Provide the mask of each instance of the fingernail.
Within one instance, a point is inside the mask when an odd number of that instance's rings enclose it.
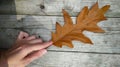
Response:
[[[47,53],[47,50],[44,50],[45,53]]]
[[[43,53],[46,54],[47,52],[46,48],[45,50],[44,48]]]
[[[50,41],[48,42],[51,44],[54,42]]]

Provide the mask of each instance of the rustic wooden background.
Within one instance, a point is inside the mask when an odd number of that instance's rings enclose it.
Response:
[[[94,33],[86,31],[83,33],[87,36],[93,41],[94,45],[92,47],[91,45],[82,43],[77,41],[73,41],[75,47],[72,49],[65,46],[62,48],[58,48],[54,46],[52,46],[48,48],[48,52],[46,55],[31,63],[28,67],[120,67],[120,4],[120,0],[2,0],[0,2],[0,48],[10,48],[10,47],[15,40],[20,30],[27,32],[32,35],[35,34],[38,36],[39,36],[45,41],[47,41],[51,39],[51,34],[50,32],[55,30],[55,24],[57,20],[60,24],[63,24],[64,22],[61,11],[63,8],[67,10],[70,14],[71,15],[74,22],[77,15],[84,6],[89,6],[89,8],[97,1],[99,2],[99,5],[100,7],[106,5],[106,4],[110,4],[111,6],[110,10],[106,13],[106,15],[108,18],[108,20],[106,21],[100,22],[98,25],[103,28],[106,32],[107,33]]]

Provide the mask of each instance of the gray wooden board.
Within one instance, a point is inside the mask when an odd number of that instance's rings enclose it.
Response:
[[[119,34],[120,32],[113,32],[106,34],[96,34],[96,35],[93,33],[86,32],[85,34],[93,41],[94,45],[85,44],[77,41],[73,41],[74,47],[73,49],[69,48],[64,46],[63,48],[58,48],[54,46],[52,46],[47,50],[51,50],[64,51],[71,51],[86,52],[93,52],[108,53],[120,53],[120,34]],[[10,47],[10,46],[13,42],[13,39],[15,42],[16,36],[17,36],[19,31],[22,30],[23,30],[31,34],[36,34],[38,37],[38,35],[41,36],[42,39],[46,41],[47,40],[51,39],[50,31],[49,31],[45,29],[16,29],[18,30],[14,29],[1,29],[0,32],[1,30],[0,34],[1,36],[1,40],[6,41],[2,44],[0,44],[4,47]],[[7,45],[5,44],[7,43],[10,42],[9,46]]]
[[[64,20],[63,17],[57,16],[35,16],[21,15],[16,15],[18,16],[14,15],[0,15],[0,28],[37,28],[46,27],[46,28],[51,30],[55,30],[55,26],[56,22],[58,22],[63,25],[64,24]],[[119,26],[120,28],[120,21],[119,23],[120,19],[120,18],[108,18],[108,20],[103,21],[97,24],[101,27],[104,28],[106,28],[106,31],[120,31]],[[74,24],[76,20],[76,17],[71,17],[73,21]]]
[[[27,66],[30,67],[120,67],[120,62],[119,64],[120,60],[120,55],[106,54],[97,54],[83,53],[73,53],[69,52],[71,53],[66,52],[68,53],[64,52],[48,52],[47,54],[33,62],[29,65]]]
[[[13,1],[9,2],[10,1],[3,2],[4,6],[3,4],[2,7],[0,7],[1,8],[0,11],[1,14],[17,14],[22,15],[20,14],[25,15],[25,14],[30,15],[46,15],[44,16],[49,15],[54,15],[59,16],[57,15],[62,15],[61,11],[62,9],[66,9],[72,16],[76,16],[84,6],[88,6],[91,7],[94,3],[98,1],[100,6],[100,7],[106,5],[106,4],[110,4],[111,6],[111,7],[107,14],[106,15],[106,16],[111,17],[120,17],[120,10],[118,9],[120,9],[119,5],[120,7],[119,1],[120,3],[120,0],[15,0],[15,2],[14,3],[10,3]],[[4,7],[6,8],[3,8]],[[6,10],[7,9],[9,10]]]
[[[0,27],[1,32],[0,32],[2,36],[2,39],[10,39],[7,41],[14,39],[15,41],[15,37],[19,34],[17,33],[21,30],[28,32],[30,34],[36,34],[40,36],[43,40],[47,41],[51,39],[51,34],[50,32],[55,30],[55,24],[57,20],[60,24],[63,24],[63,17],[51,16],[24,16],[25,17],[20,20],[18,20],[16,19],[20,16],[22,16],[24,15],[18,15],[17,17],[14,15],[1,15],[0,18],[1,19],[0,22]],[[82,42],[74,41],[73,43],[75,47],[76,48],[71,49],[67,47],[60,48],[54,47],[56,46],[51,46],[48,50],[66,51],[71,51],[88,52],[92,52],[109,53],[120,53],[120,27],[119,29],[120,23],[120,18],[108,18],[108,20],[104,21],[99,23],[98,25],[103,28],[106,32],[107,33],[94,33],[86,31],[82,33],[84,33],[87,36],[93,41],[94,45],[92,46],[88,44],[80,43]],[[73,17],[72,18],[75,22],[75,17]],[[3,47],[5,47],[4,45]]]

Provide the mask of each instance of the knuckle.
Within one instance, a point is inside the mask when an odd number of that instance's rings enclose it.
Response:
[[[27,49],[27,45],[22,45],[22,47],[20,51],[22,53],[24,53]]]
[[[36,38],[33,34],[30,38],[30,39],[33,38],[33,39]]]
[[[40,42],[43,42],[42,38],[41,40],[40,38]]]

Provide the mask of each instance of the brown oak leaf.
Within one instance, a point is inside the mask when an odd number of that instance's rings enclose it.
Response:
[[[86,30],[88,31],[100,33],[106,32],[103,30],[99,27],[98,27],[97,23],[101,21],[106,20],[106,17],[104,16],[105,12],[109,9],[110,5],[105,5],[104,7],[100,8],[98,6],[98,1],[97,3],[93,5],[91,9],[88,9],[88,6],[85,6],[81,11],[77,17],[76,20],[76,24],[73,24],[73,22],[69,14],[63,9],[64,22],[65,22],[63,26],[61,26],[57,21],[56,24],[56,31],[54,32],[52,32],[52,40],[54,45],[58,47],[62,47],[64,45],[69,46],[67,47],[73,48],[72,40],[75,40],[80,41],[86,43],[93,44],[91,40],[86,36],[82,33],[82,32]]]

